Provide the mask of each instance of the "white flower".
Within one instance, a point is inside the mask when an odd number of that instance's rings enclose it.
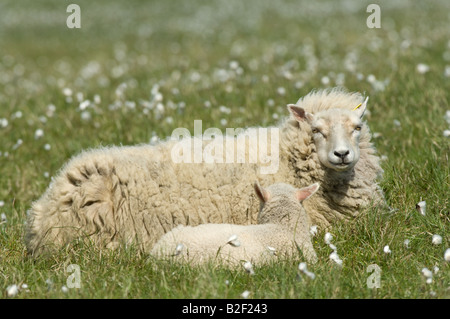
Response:
[[[69,290],[66,286],[62,286],[61,289],[61,290],[63,293],[67,293]]]
[[[438,266],[434,266],[433,268],[434,274],[437,274],[439,271],[440,270]]]
[[[47,151],[49,151],[51,149],[51,145],[47,143],[44,145],[44,149]]]
[[[367,81],[372,84],[376,82],[376,78],[373,74],[369,74],[367,77]]]
[[[417,72],[421,74],[427,73],[430,69],[431,68],[427,65],[423,63],[419,63],[416,67]]]
[[[175,249],[175,254],[174,252],[173,256],[177,256],[180,255],[184,247],[184,246],[181,242],[179,245],[178,243]]]
[[[435,245],[440,245],[442,242],[442,236],[441,236],[437,234],[436,234],[432,236],[432,243]]]
[[[389,247],[389,245],[385,245],[387,246],[384,246],[383,250],[385,254],[390,254],[391,252],[391,251]]]
[[[231,113],[231,109],[225,106],[221,105],[220,107],[219,105],[219,111],[222,113],[229,114]]]
[[[330,244],[332,239],[333,239],[333,236],[328,232],[327,232],[324,237],[325,243],[329,245]]]
[[[328,76],[323,76],[321,79],[321,83],[324,85],[329,85],[330,81],[330,80]]]
[[[303,263],[300,263],[298,267],[301,272],[302,272],[311,279],[314,280],[315,278],[315,274],[307,270],[307,266],[305,262],[301,262]]]
[[[447,248],[444,254],[444,260],[448,262],[450,262],[450,248]]]
[[[150,144],[153,145],[157,144],[158,140],[159,142],[159,137],[157,135],[153,135],[150,140]]]
[[[409,245],[410,241],[409,239],[405,239],[404,241],[404,245],[406,249],[409,249]]]
[[[251,263],[252,262],[246,261],[243,265],[244,269],[251,275],[254,275],[254,272],[253,267]]]
[[[286,93],[286,89],[283,87],[278,87],[277,89],[277,93],[280,95],[284,96]]]
[[[230,68],[235,70],[236,69],[239,67],[239,63],[236,61],[230,61],[229,66]]]
[[[6,288],[8,298],[9,297],[14,297],[18,294],[19,290],[19,288],[16,284],[12,284],[14,285],[11,285]]]
[[[227,244],[229,244],[234,247],[239,247],[241,244],[238,239],[238,236],[236,234],[232,234],[234,235],[230,236],[228,240],[227,239]]]
[[[79,105],[79,109],[82,111],[86,109],[86,108],[90,106],[90,102],[89,100],[86,100],[82,101]]]
[[[84,121],[90,121],[91,119],[91,113],[88,111],[83,111],[81,114],[81,119]]]
[[[446,66],[444,72],[444,76],[446,77],[450,77],[450,66]]]
[[[423,268],[422,270],[422,274],[424,275],[426,279],[426,283],[429,284],[433,283],[432,282],[432,279],[433,275],[431,271],[427,268]]]
[[[67,97],[72,96],[72,92],[73,93],[71,89],[69,88],[64,88],[63,90],[63,94]]]
[[[318,228],[318,226],[316,225],[314,225],[310,227],[310,233],[312,237],[313,235],[313,237],[317,234]]]
[[[421,215],[425,216],[426,212],[426,201],[422,201],[416,204],[416,208]]]
[[[245,290],[241,295],[242,298],[247,299],[249,297],[250,293],[248,290]]]
[[[275,106],[275,101],[272,99],[268,99],[266,103],[267,103],[267,105],[271,107]]]
[[[450,110],[447,110],[445,114],[444,118],[449,125],[450,125]]]
[[[96,94],[94,96],[94,102],[95,104],[99,104],[101,103],[101,99],[100,95]]]
[[[342,266],[343,262],[338,255],[336,251],[333,251],[330,255],[330,257],[329,255],[330,260],[334,261],[337,265]]]
[[[8,121],[6,118],[1,118],[0,121],[0,126],[3,128],[7,127],[9,122]]]
[[[450,130],[444,130],[443,133],[444,138],[445,137],[449,137],[450,135]]]
[[[37,129],[35,132],[34,137],[36,140],[39,139],[44,136],[44,131],[41,129]]]

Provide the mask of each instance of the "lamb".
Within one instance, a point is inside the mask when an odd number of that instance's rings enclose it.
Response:
[[[223,143],[225,150],[221,156],[227,156],[235,149],[244,148],[246,160],[259,150],[266,150],[269,156],[276,154],[278,170],[271,174],[260,172],[266,163],[263,158],[254,163],[247,161],[216,164],[208,162],[175,162],[172,150],[181,145],[190,147],[201,139],[197,137],[187,137],[179,141],[172,139],[156,145],[144,145],[117,147],[107,147],[85,151],[71,159],[54,178],[43,196],[33,203],[28,215],[25,238],[28,253],[34,256],[57,249],[77,239],[84,238],[101,247],[113,248],[122,243],[131,243],[148,253],[159,238],[178,225],[197,225],[207,223],[229,223],[241,225],[255,224],[259,209],[259,202],[252,190],[251,181],[258,180],[267,185],[279,182],[285,182],[299,188],[318,182],[321,186],[317,195],[303,204],[313,224],[326,228],[339,220],[350,220],[370,205],[384,205],[384,196],[376,181],[382,174],[378,156],[370,140],[371,136],[368,126],[362,119],[367,103],[359,93],[350,93],[338,88],[312,92],[288,107],[290,115],[277,126],[267,128],[279,134],[265,140],[260,138],[264,132],[257,127],[247,129],[235,136],[226,136],[221,140],[202,140],[202,145],[208,147],[217,143]]]
[[[256,264],[264,263],[273,260],[270,256],[292,257],[300,249],[307,260],[314,264],[318,259],[312,244],[309,231],[310,227],[309,217],[300,203],[315,193],[319,187],[317,183],[299,190],[286,183],[276,183],[264,189],[256,181],[254,185],[256,194],[261,202],[261,208],[258,217],[258,225],[210,224],[205,224],[192,227],[180,225],[164,235],[155,245],[152,250],[152,255],[156,257],[173,257],[177,261],[188,261],[192,264],[199,264],[210,261],[219,261],[226,265],[235,265],[244,260]]]

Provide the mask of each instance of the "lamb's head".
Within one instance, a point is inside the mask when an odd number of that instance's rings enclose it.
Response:
[[[261,202],[261,208],[258,217],[258,224],[274,223],[281,224],[290,224],[292,220],[296,220],[301,213],[306,214],[301,202],[314,194],[319,188],[319,184],[315,183],[306,187],[298,189],[288,184],[280,183],[273,184],[263,189],[256,180],[254,187],[256,194]]]
[[[353,168],[359,159],[360,152],[359,147],[359,140],[363,124],[362,119],[367,103],[367,99],[353,110],[335,108],[325,109],[314,114],[306,112],[303,108],[292,104],[288,105],[289,110],[297,121],[305,121],[309,123],[311,127],[312,136],[318,157],[322,165],[329,168],[340,172],[349,170]]]

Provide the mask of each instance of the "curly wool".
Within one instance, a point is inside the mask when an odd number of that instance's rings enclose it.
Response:
[[[280,123],[279,167],[276,174],[260,174],[259,164],[234,163],[220,164],[198,163],[174,163],[171,158],[171,150],[177,141],[166,141],[154,146],[144,145],[121,147],[108,147],[85,151],[71,159],[62,169],[39,200],[33,203],[28,215],[25,239],[28,252],[34,256],[62,246],[78,238],[85,238],[101,247],[115,247],[121,243],[134,243],[144,251],[149,252],[158,239],[177,225],[197,225],[207,223],[255,224],[260,204],[253,192],[252,182],[259,179],[264,185],[283,181],[298,188],[318,182],[322,185],[319,192],[304,204],[312,223],[327,227],[337,220],[348,219],[359,214],[362,208],[375,203],[384,202],[383,195],[375,180],[383,173],[370,140],[370,131],[365,123],[362,128],[360,140],[360,158],[353,170],[338,174],[319,163],[312,138],[310,125],[305,122],[299,123],[291,116]],[[362,101],[362,95],[335,89],[314,92],[299,100],[297,104],[313,114],[316,109],[335,108],[350,109]],[[258,128],[249,128],[237,137],[225,137],[236,142],[242,138],[247,140],[246,156],[255,151]],[[270,143],[263,146],[260,142],[259,147],[270,149]]]
[[[153,248],[151,254],[158,258],[172,258],[176,261],[187,261],[193,264],[199,264],[211,261],[219,261],[227,265],[237,265],[243,260],[250,261],[255,264],[265,263],[273,260],[273,256],[289,258],[298,255],[299,248],[307,260],[312,263],[317,262],[317,256],[311,241],[310,228],[310,220],[300,201],[315,193],[319,185],[313,185],[306,190],[297,190],[289,184],[277,183],[263,189],[258,186],[258,190],[262,191],[266,194],[266,198],[262,199],[262,207],[258,217],[258,225],[210,224],[199,225],[194,227],[180,225],[163,235]],[[304,192],[301,199],[296,196],[297,191]],[[236,238],[230,242],[232,235]]]

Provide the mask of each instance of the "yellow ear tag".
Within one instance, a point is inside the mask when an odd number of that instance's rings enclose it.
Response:
[[[352,111],[354,111],[358,109],[362,104],[361,102],[360,104],[355,107]]]

